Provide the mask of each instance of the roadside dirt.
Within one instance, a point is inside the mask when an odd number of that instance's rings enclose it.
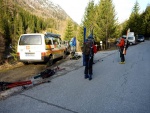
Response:
[[[41,63],[35,64],[37,65],[33,64],[25,65],[19,62],[19,63],[12,65],[6,63],[5,65],[0,66],[0,82],[13,82],[27,80],[41,72],[45,70],[46,68],[46,64]],[[64,62],[67,62],[65,61],[70,60],[68,56],[66,59],[57,59],[52,66],[48,67],[48,68],[52,69],[57,66]]]
[[[0,81],[11,82],[19,81],[28,79],[28,78],[33,76],[42,70],[44,66],[40,65],[37,66],[32,64],[30,65],[26,65],[28,66],[17,64],[18,66],[12,69],[6,71],[0,72]]]
[[[76,59],[70,59],[70,56],[68,56],[68,57],[64,59],[60,59],[56,60],[52,66],[46,68],[46,64],[43,64],[39,63],[35,65],[34,64],[24,65],[22,63],[18,63],[14,65],[4,64],[6,65],[0,66],[0,82],[13,82],[26,81],[30,80],[33,81],[34,85],[33,84],[26,87],[25,88],[25,89],[32,88],[34,86],[41,84],[41,82],[43,83],[44,81],[48,82],[60,76],[63,76],[68,73],[74,70],[78,69],[82,67],[82,58]],[[24,87],[13,87],[15,88],[11,88],[7,90],[5,90],[0,92],[0,100],[6,99],[6,98],[10,96],[18,93],[24,90]],[[33,77],[37,76],[40,72],[45,71],[47,69],[53,69],[57,68],[57,66],[61,69],[58,71],[52,76],[46,79],[39,78],[37,79],[33,79]]]

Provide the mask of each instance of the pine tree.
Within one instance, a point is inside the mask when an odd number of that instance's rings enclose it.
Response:
[[[83,23],[83,27],[86,27],[87,33],[86,32],[87,36],[91,34],[89,33],[91,33],[93,28],[94,28],[96,18],[95,17],[95,9],[94,0],[91,0],[88,4],[85,10],[84,19]]]
[[[74,36],[73,31],[73,25],[72,20],[69,19],[67,25],[66,29],[65,34],[64,40],[70,41],[70,39]]]
[[[145,32],[146,33],[144,33],[146,37],[149,37],[150,35],[150,5],[148,5],[144,13],[143,14],[143,28]]]
[[[88,37],[94,28],[96,23],[95,8],[94,0],[93,0],[89,1],[89,2],[85,10],[84,16],[81,24],[78,30],[78,34],[77,37],[79,38],[77,38],[79,42],[79,44],[81,47],[83,43],[83,39],[84,35],[83,37],[84,33],[83,35],[84,31],[84,27],[86,27],[86,37]],[[93,33],[94,35],[94,32]]]
[[[117,20],[116,20],[114,7],[112,3],[112,0],[102,0],[97,7],[98,15],[96,22],[97,23],[96,30],[96,36],[99,41],[102,40],[104,43],[107,49],[108,45],[108,39],[111,38],[115,37],[117,33],[116,32],[117,24]]]
[[[136,1],[134,5],[133,9],[128,21],[128,26],[132,32],[134,32],[136,34],[140,34],[140,30],[142,29],[140,29],[142,22],[141,24],[139,9],[140,11],[139,3]]]

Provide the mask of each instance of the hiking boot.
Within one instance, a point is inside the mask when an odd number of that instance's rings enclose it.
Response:
[[[86,80],[88,78],[90,77],[87,75],[84,76]]]
[[[125,64],[125,62],[121,62],[118,64]]]
[[[92,75],[89,75],[89,80],[92,80]]]

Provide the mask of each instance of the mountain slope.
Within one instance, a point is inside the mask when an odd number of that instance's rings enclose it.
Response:
[[[33,14],[34,15],[44,18],[50,18],[54,19],[56,23],[55,25],[56,29],[47,29],[46,32],[51,32],[60,34],[63,39],[67,23],[67,20],[70,19],[72,20],[67,14],[59,5],[55,4],[49,0],[13,0],[15,3],[17,5],[29,12]]]
[[[70,18],[67,14],[59,5],[55,4],[49,0],[14,0],[16,4],[17,4],[23,8],[34,14],[38,16],[40,16],[44,18],[55,18],[61,20],[67,20],[65,19]]]

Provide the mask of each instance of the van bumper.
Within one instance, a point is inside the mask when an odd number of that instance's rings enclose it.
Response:
[[[17,61],[24,62],[32,63],[37,62],[47,62],[48,61],[48,57],[44,56],[42,56],[41,59],[20,59],[20,57],[16,58],[19,60]]]

